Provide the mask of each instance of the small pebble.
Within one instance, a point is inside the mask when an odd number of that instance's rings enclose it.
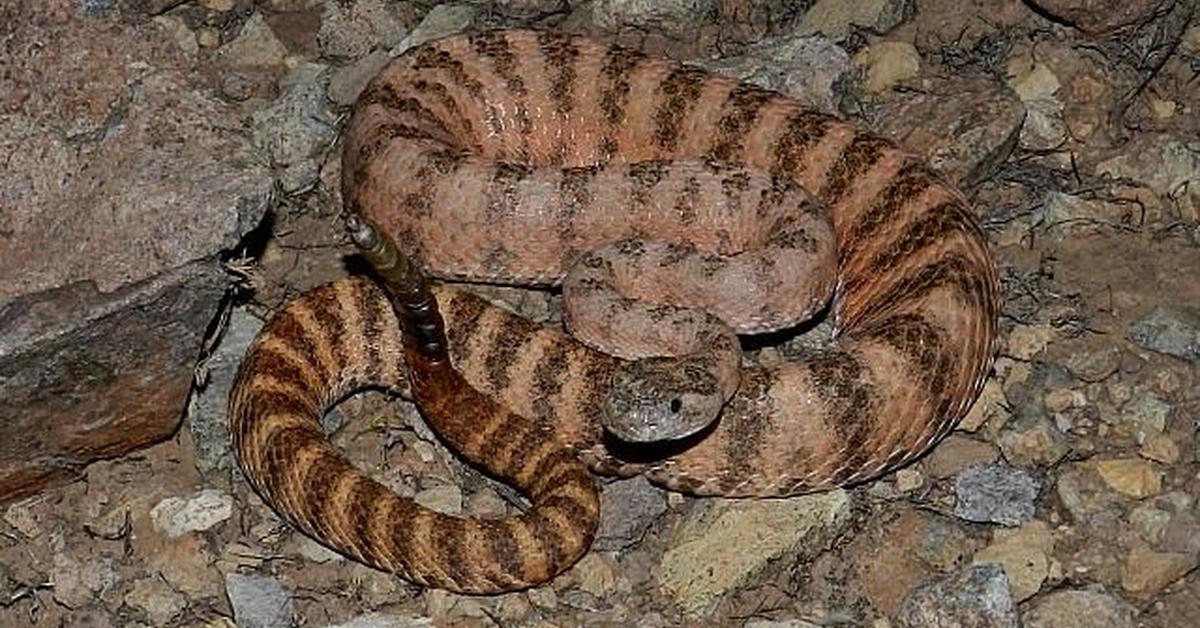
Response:
[[[1038,325],[1022,325],[1015,327],[1008,336],[1008,355],[1019,360],[1029,360],[1044,350],[1050,341],[1056,337],[1057,333],[1054,328],[1047,324]]]
[[[1077,395],[1076,391],[1063,388],[1049,390],[1043,397],[1043,402],[1047,410],[1054,413],[1061,412],[1075,406]]]
[[[1147,599],[1156,595],[1168,586],[1200,565],[1200,555],[1171,552],[1157,552],[1140,545],[1130,551],[1127,557],[1121,579],[1121,585],[1123,589],[1138,598]]]
[[[615,481],[604,485],[601,495],[601,518],[596,535],[595,548],[602,550],[615,550],[629,547],[641,539],[648,529],[667,509],[666,492],[652,485],[642,475],[632,478]]]
[[[1120,364],[1121,351],[1116,345],[1109,345],[1097,350],[1071,354],[1067,359],[1065,365],[1070,372],[1083,382],[1097,382],[1102,381],[1116,372]]]
[[[1138,499],[1159,494],[1162,488],[1162,474],[1148,461],[1136,458],[1122,458],[1098,461],[1093,464],[1100,476],[1107,485],[1121,494]]]
[[[1017,526],[1033,518],[1035,510],[1035,501],[1041,488],[1040,481],[1026,471],[1000,463],[974,467],[959,474],[956,478],[956,489],[957,503],[955,507],[955,515],[968,521],[997,523],[1008,526]]]
[[[606,598],[616,590],[618,577],[613,560],[595,551],[586,555],[572,568],[570,573],[575,579],[580,589],[600,599]]]
[[[164,534],[169,538],[177,538],[191,532],[208,530],[231,517],[233,513],[233,497],[216,489],[205,489],[188,498],[170,497],[159,502],[150,512],[156,530]]]
[[[160,578],[154,577],[148,577],[137,581],[131,590],[124,597],[125,603],[145,613],[147,619],[154,625],[161,626],[170,624],[187,606],[187,599],[175,590]]]
[[[1121,415],[1122,419],[1131,423],[1138,429],[1142,440],[1149,434],[1161,433],[1165,430],[1172,408],[1169,404],[1153,394],[1145,393],[1135,397],[1124,406]]]
[[[14,528],[27,539],[32,539],[40,536],[43,530],[39,518],[32,509],[37,499],[28,499],[11,504],[4,510],[3,520]]]
[[[203,7],[212,11],[227,12],[233,9],[236,4],[236,0],[198,0],[198,4]]]
[[[1021,602],[1036,594],[1048,577],[1054,542],[1049,526],[1042,521],[1033,520],[1014,530],[997,529],[992,543],[974,555],[975,564],[994,563],[1000,564],[1009,580],[1013,601]]]
[[[1008,581],[1000,567],[994,564],[968,566],[958,572],[930,580],[918,585],[909,591],[896,615],[897,628],[948,628],[964,626],[975,628],[1019,628],[1016,606],[1010,594]]]
[[[1143,504],[1132,510],[1129,515],[1130,523],[1142,539],[1152,545],[1158,545],[1162,541],[1171,519],[1170,513],[1150,505]]]
[[[1129,325],[1127,335],[1129,339],[1143,348],[1192,361],[1200,361],[1200,309],[1194,307],[1172,306],[1158,306]]]
[[[1025,628],[1134,628],[1137,609],[1117,597],[1100,591],[1078,590],[1060,590],[1048,594],[1035,600],[1022,614],[1022,622]]]
[[[1181,454],[1180,447],[1169,435],[1159,433],[1147,437],[1139,450],[1139,455],[1149,460],[1169,465],[1174,464],[1180,460]]]
[[[253,574],[229,573],[226,577],[226,592],[231,605],[238,628],[291,628],[293,621],[293,599],[278,580],[268,576]]]
[[[462,512],[463,497],[460,486],[450,484],[443,484],[422,490],[414,496],[414,500],[419,504],[441,513],[454,515]]]
[[[922,487],[924,483],[924,477],[920,470],[912,467],[908,467],[897,472],[895,478],[896,488],[902,492],[908,492],[916,490]]]

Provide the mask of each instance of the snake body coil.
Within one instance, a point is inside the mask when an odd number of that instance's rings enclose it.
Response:
[[[662,486],[701,495],[778,497],[868,480],[914,459],[951,430],[978,396],[993,358],[998,296],[994,265],[965,198],[917,160],[875,136],[777,94],[683,65],[573,36],[525,31],[502,31],[452,37],[411,50],[381,71],[358,100],[348,129],[343,160],[343,198],[350,212],[371,219],[438,277],[564,287],[564,316],[583,341],[519,318],[464,291],[441,286],[431,292],[444,319],[452,372],[479,391],[456,396],[434,382],[423,410],[440,435],[467,458],[519,483],[536,499],[523,517],[482,523],[437,515],[390,494],[342,460],[326,441],[316,420],[337,398],[369,385],[421,398],[421,385],[410,384],[400,324],[381,289],[361,279],[337,282],[301,296],[271,320],[250,350],[231,396],[230,421],[241,466],[264,498],[300,529],[361,560],[429,584],[476,593],[518,588],[552,576],[585,550],[595,523],[595,502],[562,451],[574,451],[597,473],[641,473]],[[788,327],[817,310],[833,291],[835,345],[808,360],[771,367],[740,366],[738,348],[712,322],[745,334]],[[687,437],[662,459],[630,461],[604,429],[632,440]],[[671,423],[671,412],[705,400],[709,390],[721,390],[718,419],[702,426]],[[676,375],[630,370],[663,353],[682,355],[653,364],[678,366]],[[640,423],[617,426],[616,407],[633,407]],[[543,502],[536,500],[560,480],[572,488]],[[659,389],[684,402],[655,406]],[[651,406],[619,406],[642,394]],[[632,337],[630,350],[607,334]]]

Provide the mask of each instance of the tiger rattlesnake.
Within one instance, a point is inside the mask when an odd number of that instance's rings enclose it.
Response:
[[[598,473],[642,474],[658,485],[699,495],[782,496],[843,486],[870,479],[913,460],[950,431],[978,396],[992,360],[999,297],[994,265],[965,197],[892,143],[777,94],[680,64],[575,36],[529,31],[494,31],[447,38],[406,52],[373,79],[355,105],[343,152],[343,199],[350,213],[372,221],[440,278],[564,287],[564,318],[576,337],[527,321],[462,290],[441,286],[430,292],[444,321],[450,368],[437,377],[460,377],[480,394],[468,400],[432,383],[426,417],[452,448],[541,498],[546,477],[573,478],[566,493],[515,518],[483,523],[436,514],[387,491],[342,459],[322,435],[317,418],[335,401],[361,387],[382,387],[419,400],[422,392],[409,381],[400,321],[382,290],[357,278],[317,288],[289,304],[264,328],[248,353],[231,397],[230,422],[241,467],[264,499],[298,528],[344,553],[422,584],[484,594],[529,586],[566,568],[585,550],[596,521],[588,492],[557,450],[566,446]],[[806,360],[772,367],[744,365],[733,332],[754,333],[790,327],[819,309],[833,291],[834,346]],[[638,441],[655,441],[659,458],[638,457]],[[733,287],[733,305],[722,305],[719,292]]]

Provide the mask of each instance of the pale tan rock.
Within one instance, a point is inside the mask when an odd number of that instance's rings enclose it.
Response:
[[[885,32],[908,18],[911,5],[902,0],[861,0],[854,2],[845,2],[841,0],[818,0],[805,14],[799,32],[808,35],[820,33],[836,41],[846,37],[854,27],[863,27],[879,32]]]
[[[1179,461],[1181,453],[1178,443],[1166,434],[1161,433],[1148,436],[1139,451],[1139,455],[1146,459],[1165,464],[1173,464]]]
[[[1063,434],[1044,416],[1025,417],[1005,429],[996,440],[1007,461],[1020,466],[1049,465],[1057,462],[1069,453],[1070,447]]]
[[[616,590],[618,577],[614,563],[612,559],[600,553],[593,552],[586,555],[569,571],[576,581],[580,589],[600,599],[605,599]]]
[[[162,500],[151,509],[150,514],[156,530],[170,538],[177,538],[192,532],[208,530],[233,516],[233,499],[230,495],[214,489],[205,489],[186,497],[170,497]]]
[[[221,42],[220,33],[217,29],[209,27],[201,27],[195,30],[195,37],[197,45],[201,48],[211,49],[219,46]]]
[[[217,53],[217,59],[227,66],[239,68],[256,68],[282,65],[288,53],[286,46],[279,40],[261,13],[255,13],[243,26],[238,36],[221,47]]]
[[[134,583],[133,588],[125,595],[124,600],[129,606],[139,609],[146,614],[152,625],[162,626],[167,625],[181,613],[187,607],[187,600],[184,596],[177,592],[161,579],[153,576],[141,579]]]
[[[867,74],[865,86],[868,91],[877,93],[885,91],[904,81],[919,75],[921,59],[918,51],[910,42],[884,41],[870,46],[857,54],[856,61],[867,68]]]
[[[1027,628],[1134,628],[1138,610],[1116,596],[1097,591],[1081,590],[1060,590],[1038,598],[1022,612],[1022,624]]]
[[[1066,139],[1067,130],[1063,115],[1064,106],[1059,94],[1061,86],[1059,79],[1048,65],[1036,60],[1031,51],[1020,50],[1009,59],[1006,67],[1009,78],[1008,82],[1026,108],[1027,115],[1020,133],[1020,142],[1023,147],[1034,149],[1052,148]]]
[[[1007,338],[1008,355],[1020,360],[1029,360],[1043,351],[1046,347],[1057,335],[1057,331],[1048,324],[1039,324],[1035,325],[1020,325],[1013,329]]]
[[[1072,407],[1076,407],[1077,401],[1084,401],[1080,399],[1081,395],[1076,391],[1064,388],[1049,390],[1043,397],[1043,403],[1048,411],[1054,413],[1063,412]]]
[[[530,602],[537,607],[548,610],[553,610],[558,608],[559,604],[557,592],[552,586],[544,586],[532,589],[526,594]]]
[[[1163,539],[1171,518],[1170,512],[1145,504],[1139,506],[1130,512],[1129,521],[1141,538],[1152,545],[1158,545]]]
[[[975,554],[973,562],[977,564],[990,563],[1000,564],[1008,578],[1013,599],[1018,602],[1028,599],[1037,593],[1049,575],[1050,557],[1054,548],[1054,541],[1049,526],[1042,521],[1033,520],[1014,530],[997,529],[993,542]]]
[[[958,429],[972,433],[978,431],[984,424],[994,421],[1003,423],[1009,414],[1007,407],[1007,400],[1004,394],[1003,384],[994,378],[990,378],[985,385],[979,397],[973,405],[968,413],[959,424]]]
[[[1094,462],[1094,466],[1099,475],[1108,486],[1120,493],[1127,496],[1139,499],[1156,495],[1162,491],[1162,474],[1148,461],[1135,458],[1121,458]]]
[[[1042,63],[1025,64],[1021,58],[1015,58],[1010,61],[1009,68],[1012,78],[1010,84],[1019,97],[1025,102],[1054,97],[1061,87],[1061,83],[1049,67]]]
[[[970,467],[993,462],[1000,456],[994,444],[958,435],[952,434],[936,446],[925,459],[923,463],[926,471],[934,478],[944,478],[952,476]]]
[[[846,520],[849,514],[849,496],[844,490],[778,500],[711,500],[694,510],[676,534],[654,575],[659,584],[687,614],[702,615],[728,593],[753,583],[770,563],[785,557],[793,561],[813,554]]]
[[[1145,599],[1153,597],[1173,582],[1184,576],[1200,563],[1200,557],[1181,553],[1167,552],[1155,552],[1144,546],[1139,545],[1130,551],[1127,557],[1122,574],[1121,585],[1123,589],[1137,597]]]
[[[36,498],[19,501],[9,505],[4,511],[3,520],[15,529],[27,539],[32,539],[42,535],[43,527],[39,517],[35,513],[32,507]]]
[[[446,514],[458,514],[462,512],[463,500],[462,492],[459,486],[451,484],[441,484],[418,492],[413,498],[417,503],[436,511]]]
[[[919,469],[912,467],[908,467],[898,471],[895,476],[896,489],[902,492],[909,492],[919,489],[924,483],[924,477]]]

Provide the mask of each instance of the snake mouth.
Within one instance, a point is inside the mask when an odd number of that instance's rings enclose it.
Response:
[[[615,437],[629,443],[653,443],[676,440],[687,437],[703,429],[708,422],[695,422],[691,424],[680,416],[683,403],[680,398],[674,398],[624,413],[619,420],[609,420],[604,427]]]
[[[602,426],[614,437],[624,442],[645,444],[677,441],[699,433],[715,421],[725,400],[723,395],[713,387],[698,385],[695,380],[682,381],[677,370],[668,367],[669,359],[649,359],[631,362],[619,370],[605,399]]]

